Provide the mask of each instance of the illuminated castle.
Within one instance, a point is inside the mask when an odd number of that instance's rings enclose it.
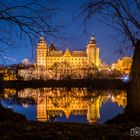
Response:
[[[87,68],[89,66],[96,65],[94,66],[99,67],[100,63],[99,54],[99,48],[96,47],[96,44],[94,36],[92,36],[89,42],[86,47],[86,50],[84,51],[71,51],[68,49],[67,49],[64,51],[59,50],[59,51],[53,46],[48,47],[47,43],[45,41],[43,36],[41,36],[39,42],[37,46],[36,55],[36,63],[38,67],[44,67],[45,69],[49,69],[53,67],[55,63],[62,64],[67,63],[72,69]]]

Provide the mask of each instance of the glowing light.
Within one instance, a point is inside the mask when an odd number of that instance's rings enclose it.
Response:
[[[130,80],[129,75],[125,75],[121,78],[123,82],[128,82]]]

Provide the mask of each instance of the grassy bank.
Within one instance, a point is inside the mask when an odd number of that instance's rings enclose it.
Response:
[[[34,122],[30,122],[25,119],[25,117],[19,114],[13,112],[9,109],[6,109],[1,106],[0,107],[0,139],[38,139],[57,140],[92,140],[98,138],[102,139],[107,138],[114,138],[112,137],[123,138],[123,137],[132,138],[129,134],[131,128],[132,128],[139,124],[134,122],[127,123],[122,121],[117,123],[109,122],[108,124],[100,125],[94,125],[78,123],[50,123]]]

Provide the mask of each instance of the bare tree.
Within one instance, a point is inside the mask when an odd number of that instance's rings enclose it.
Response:
[[[6,49],[10,47],[12,47],[11,48],[16,46],[14,43],[18,40],[24,39],[25,38],[30,40],[33,46],[34,41],[40,34],[44,34],[45,38],[52,37],[58,38],[62,37],[61,30],[61,26],[57,25],[52,19],[56,14],[59,10],[52,6],[50,6],[51,4],[52,3],[48,0],[31,0],[11,1],[1,0],[0,3],[0,52],[2,52]],[[26,42],[26,41],[27,40],[23,41]]]
[[[134,49],[133,61],[130,74],[131,82],[127,92],[127,98],[128,104],[127,102],[126,112],[136,113],[140,113],[140,1],[138,0],[89,0],[89,1],[82,5],[81,11],[84,17],[84,23],[86,24],[88,19],[92,17],[96,17],[105,19],[101,21],[103,21],[107,24],[115,29],[117,34],[119,32],[122,38],[127,44],[125,49],[130,49],[132,46]],[[121,49],[123,50],[123,46]]]

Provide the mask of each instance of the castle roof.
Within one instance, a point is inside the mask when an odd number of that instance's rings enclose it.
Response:
[[[71,53],[73,57],[87,57],[87,55],[86,51],[72,51],[72,53]]]
[[[52,43],[49,48],[49,51],[57,51],[57,48],[55,44],[53,43]]]
[[[68,49],[64,50],[66,51],[49,51],[48,53],[48,57],[64,57],[62,56],[67,57],[87,57],[87,55],[86,51],[71,51]]]
[[[67,48],[65,52],[64,51],[64,56],[69,57],[71,56],[71,53],[69,49]]]
[[[45,37],[41,36],[39,42],[40,43],[46,43],[44,38]]]

